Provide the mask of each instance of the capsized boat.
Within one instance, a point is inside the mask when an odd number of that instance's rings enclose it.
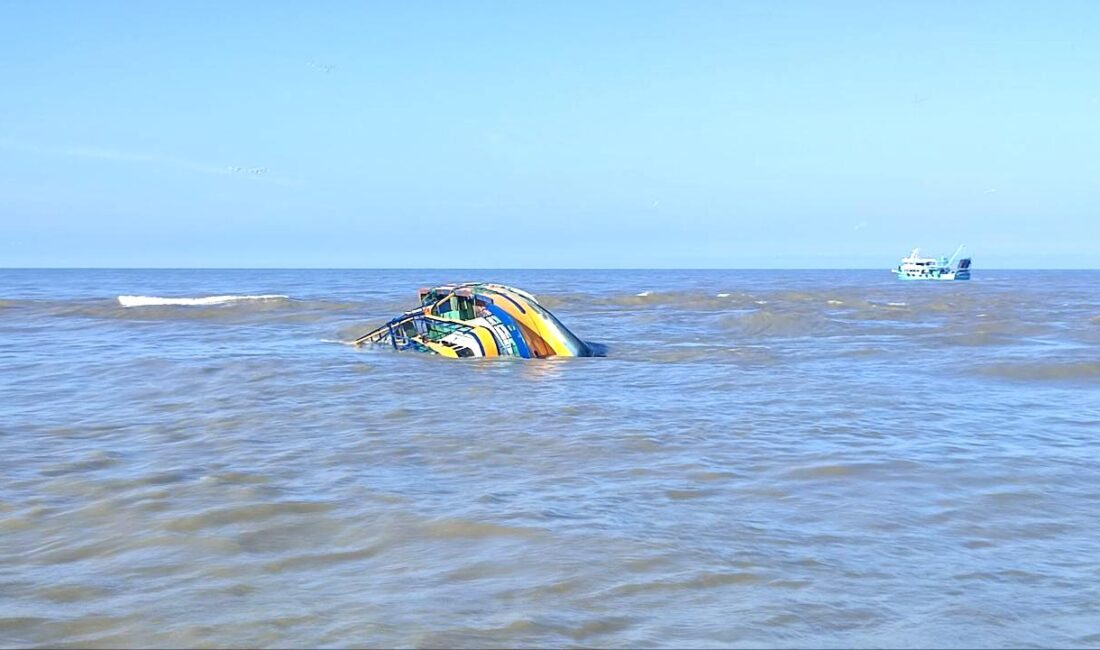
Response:
[[[404,313],[357,339],[355,345],[389,345],[396,349],[431,353],[454,358],[477,357],[501,357],[542,358],[557,356],[605,356],[605,347],[600,344],[584,342],[570,331],[530,293],[508,286],[489,283],[463,283],[419,290],[420,306]]]
[[[915,248],[908,256],[902,259],[898,267],[892,269],[898,278],[904,280],[936,280],[940,281],[961,280],[969,280],[971,276],[971,259],[966,257],[954,262],[964,247],[960,245],[951,258],[944,257],[938,258],[921,257],[919,249]]]

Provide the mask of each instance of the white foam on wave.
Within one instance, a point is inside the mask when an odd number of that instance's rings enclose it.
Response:
[[[200,306],[221,305],[244,301],[269,301],[288,300],[290,296],[270,294],[268,295],[226,295],[191,298],[186,297],[174,298],[169,297],[121,295],[117,297],[119,304],[124,307],[161,306]]]
[[[731,295],[728,293],[718,293],[716,297],[721,298],[729,297]]]
[[[646,297],[651,295],[653,293],[650,291],[642,291],[644,292],[637,293],[636,296],[639,297]]]
[[[832,305],[844,305],[843,301],[837,300],[829,300],[828,299],[827,304]]]

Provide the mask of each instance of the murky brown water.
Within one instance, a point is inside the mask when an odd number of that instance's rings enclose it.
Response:
[[[885,272],[832,272],[0,271],[0,646],[875,646],[908,647],[1100,646],[1100,273],[977,271],[971,283],[898,284]],[[472,278],[508,282],[535,292],[579,336],[610,345],[609,358],[514,362],[453,361],[336,345],[408,305],[420,285]],[[289,297],[210,305],[121,307],[117,295],[190,297],[268,293]]]

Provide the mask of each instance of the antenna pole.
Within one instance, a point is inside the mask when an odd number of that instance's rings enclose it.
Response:
[[[948,267],[949,266],[955,261],[955,259],[964,247],[964,245],[960,245],[950,259],[948,263]]]

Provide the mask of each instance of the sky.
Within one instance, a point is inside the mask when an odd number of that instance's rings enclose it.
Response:
[[[661,2],[144,2],[0,0],[0,267],[651,268],[887,268],[915,247],[942,256],[964,243],[977,268],[1100,268],[1100,20],[1100,2],[877,2],[688,0]]]

